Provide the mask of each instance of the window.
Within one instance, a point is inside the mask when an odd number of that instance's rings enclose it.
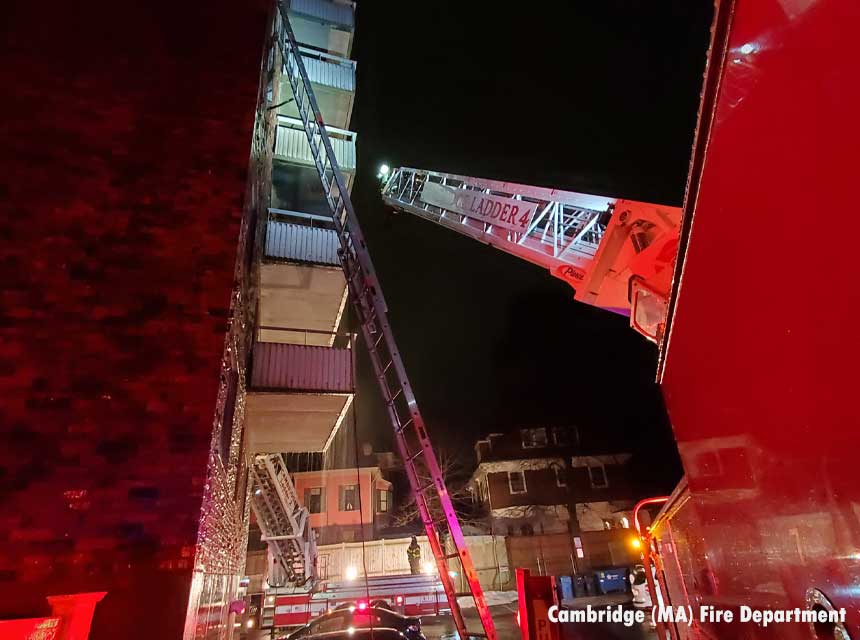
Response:
[[[521,429],[522,448],[541,448],[547,446],[547,432],[545,428],[534,428],[530,429]]]
[[[508,472],[509,489],[511,494],[526,493],[526,484],[523,470],[516,472]]]
[[[578,432],[576,427],[572,426],[565,427],[552,427],[552,440],[555,445],[560,446],[567,446],[576,445],[578,442]]]
[[[566,470],[562,468],[558,467],[554,467],[554,470],[556,479],[556,483],[558,487],[566,487],[567,485]]]
[[[388,513],[390,510],[391,495],[391,491],[387,489],[377,489],[377,513]]]
[[[621,518],[621,523],[623,528],[630,528],[629,520],[626,516]]]
[[[353,511],[358,510],[358,485],[341,485],[339,488],[339,511]]]
[[[311,488],[305,489],[304,496],[304,504],[310,513],[321,513],[325,511],[325,489],[320,487]]]
[[[592,488],[605,488],[609,485],[604,466],[602,465],[588,466],[590,480]]]

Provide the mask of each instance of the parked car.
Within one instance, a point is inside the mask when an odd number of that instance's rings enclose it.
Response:
[[[306,636],[315,640],[404,640],[406,637],[404,633],[394,628],[379,627],[355,628],[350,627],[343,630],[320,633]]]
[[[344,608],[339,608],[316,618],[304,626],[284,637],[280,640],[317,640],[319,636],[337,632],[348,632],[352,630],[351,640],[357,640],[354,634],[359,630],[393,629],[400,633],[399,640],[426,640],[421,630],[421,622],[419,617],[401,615],[386,608],[366,606],[359,602],[355,605],[350,605]]]

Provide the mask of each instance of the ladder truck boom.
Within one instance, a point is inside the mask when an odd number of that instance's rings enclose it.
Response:
[[[661,339],[678,241],[681,208],[418,169],[395,168],[383,187],[383,200],[392,208],[419,216],[545,268],[574,288],[576,300],[630,317],[632,327],[654,343]]]
[[[307,138],[314,166],[317,170],[339,243],[339,257],[346,281],[349,297],[361,326],[361,330],[395,436],[395,440],[411,485],[457,631],[461,639],[479,637],[496,640],[495,628],[456,514],[388,320],[386,303],[357,217],[351,201],[346,179],[340,169],[284,4],[281,0],[278,4],[278,43],[283,59],[283,73],[292,89],[294,102]],[[469,595],[474,601],[482,627],[480,631],[468,631],[457,598]],[[447,554],[440,532],[448,535],[455,551]],[[467,591],[458,591],[453,578],[462,574]],[[448,560],[458,562],[463,572],[449,571]]]

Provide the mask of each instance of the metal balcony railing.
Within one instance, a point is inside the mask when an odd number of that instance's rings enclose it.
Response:
[[[286,116],[278,116],[278,125],[276,134],[275,155],[295,163],[311,166],[315,166],[315,160],[307,139],[302,121],[298,119]],[[341,170],[354,173],[356,168],[356,133],[327,126],[326,128],[334,154]]]
[[[340,245],[336,232],[332,227],[332,221],[329,217],[277,209],[269,209],[269,216],[267,224],[265,248],[265,258],[300,263],[340,267],[338,252]]]
[[[354,28],[354,7],[352,3],[345,4],[337,3],[327,0],[288,0],[286,4],[290,13],[298,17],[312,19],[324,23],[334,25],[351,30]]]
[[[341,338],[340,342],[346,342],[347,347],[331,347],[257,340],[254,345],[251,376],[251,388],[256,391],[275,391],[333,393],[354,393],[353,362],[353,345],[354,339],[353,335],[302,329],[261,326],[260,331],[286,331],[294,341],[296,335],[323,334]]]
[[[356,63],[352,60],[331,54],[304,47],[299,47],[302,58],[309,77],[312,83],[331,88],[349,92],[355,92],[355,75]]]

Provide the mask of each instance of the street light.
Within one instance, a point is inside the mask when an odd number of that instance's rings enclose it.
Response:
[[[391,170],[388,164],[382,163],[377,174],[377,178],[382,182],[384,182],[387,180]]]

